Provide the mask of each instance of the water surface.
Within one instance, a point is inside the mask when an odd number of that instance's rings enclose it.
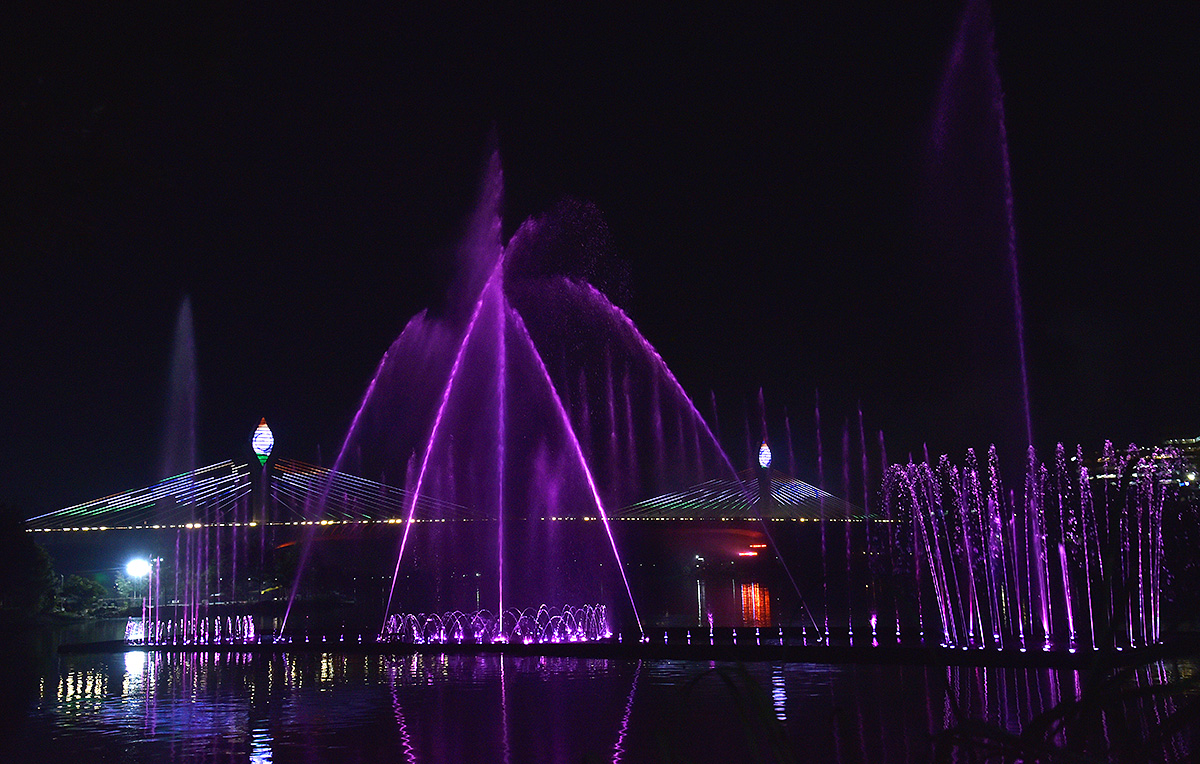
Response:
[[[703,762],[758,761],[925,762],[932,758],[931,735],[968,717],[1016,732],[1035,715],[1081,690],[1087,676],[1077,671],[759,663],[755,664],[449,655],[386,656],[337,653],[252,654],[235,652],[211,654],[44,654],[30,664],[15,695],[24,701],[10,716],[16,728],[0,742],[0,761],[41,762],[306,762]],[[1112,729],[1102,729],[1098,744],[1117,746],[1129,735],[1145,735],[1175,707],[1160,700],[1108,716]],[[1156,666],[1141,670],[1131,682],[1141,687],[1170,679],[1171,668]],[[1180,737],[1163,747],[1166,761],[1187,761],[1188,739]]]

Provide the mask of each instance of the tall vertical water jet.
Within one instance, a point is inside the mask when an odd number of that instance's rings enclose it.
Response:
[[[498,445],[496,456],[495,488],[497,512],[497,583],[498,613],[505,613],[504,583],[505,579],[505,545],[504,541],[505,523],[504,500],[505,463],[506,405],[507,363],[506,318],[503,314],[504,304],[502,300],[497,302],[496,309],[501,312],[496,321],[496,345],[498,352],[498,372],[496,376],[496,425]],[[585,396],[581,395],[582,400],[586,400]]]
[[[843,524],[844,528],[845,554],[846,611],[846,620],[849,639],[853,640],[853,616],[854,610],[853,603],[855,591],[854,573],[855,567],[852,550],[851,525],[848,516]],[[850,445],[849,420],[845,419],[843,427],[842,438],[842,458],[843,496],[851,496],[850,461]]]
[[[384,636],[407,639],[540,637],[554,623],[594,621],[593,614],[622,611],[640,629],[640,619],[608,516],[610,509],[733,470],[708,427],[661,358],[618,307],[600,287],[611,282],[605,271],[605,227],[593,207],[569,201],[523,224],[503,243],[499,215],[502,186],[498,157],[493,155],[478,204],[459,249],[459,271],[445,300],[413,318],[380,362],[335,463],[335,470],[354,469],[369,478],[403,474],[408,495],[385,607],[390,615]],[[543,602],[595,602],[600,610],[544,613]],[[486,627],[455,614],[467,611],[484,602]],[[347,453],[361,453],[361,464],[348,464]],[[588,638],[608,631],[594,628]]]
[[[872,532],[871,515],[869,464],[866,442],[862,406],[860,401],[858,405],[858,431],[862,479],[863,517],[865,540],[869,543]],[[868,570],[867,581],[871,597],[869,605],[868,620],[873,638],[876,634],[878,613],[877,588],[874,573],[874,567],[868,554],[867,563]]]
[[[197,466],[196,445],[198,382],[193,316],[190,296],[185,296],[181,301],[173,333],[173,346],[169,376],[159,477],[163,479],[185,475],[191,481]],[[183,613],[182,628],[186,630],[199,621],[200,593],[195,583],[198,577],[196,557],[199,543],[198,534],[179,530],[177,534],[174,564],[176,615]],[[157,631],[155,626],[144,624],[144,631]],[[192,513],[190,521],[200,520]],[[181,540],[184,551],[180,555]],[[179,577],[183,575],[181,588]]]
[[[829,576],[827,556],[827,527],[824,497],[825,493],[825,487],[819,392],[815,389],[814,396],[815,443],[817,463],[818,486],[820,499],[819,509],[820,537],[820,550],[824,620],[824,635],[827,641],[829,637],[829,591],[828,586]]]
[[[168,382],[168,389],[164,417],[165,427],[162,437],[161,457],[159,478],[164,479],[190,472],[196,468],[196,427],[198,391],[193,317],[190,297],[185,296],[181,301],[173,333],[173,347]]]
[[[994,449],[989,455],[986,475],[981,474],[972,453],[961,470],[943,457],[936,471],[923,463],[890,467],[884,483],[885,512],[902,527],[911,522],[913,539],[898,539],[897,548],[911,547],[915,566],[908,574],[912,596],[932,599],[943,640],[950,645],[1050,649],[1089,647],[1097,649],[1152,644],[1160,639],[1161,544],[1163,511],[1184,462],[1180,454],[1169,449],[1132,450],[1123,456],[1106,449],[1103,477],[1091,477],[1085,465],[1070,466],[1059,451],[1052,469],[1029,457],[1025,490],[1019,502],[1001,489]],[[1094,579],[1090,560],[1111,559],[1108,576]],[[1108,531],[1092,541],[1079,518]],[[1097,489],[1104,495],[1100,502],[1093,498]]]
[[[970,378],[959,385],[963,389],[977,389],[1002,402],[996,409],[1000,419],[975,423],[975,430],[1001,432],[1011,413],[1007,401],[1020,410],[1023,443],[1016,442],[1014,433],[1004,440],[1014,456],[1033,443],[1023,306],[1020,285],[1012,177],[1001,84],[997,66],[992,17],[987,0],[967,0],[945,69],[932,122],[926,166],[927,222],[937,271],[944,282],[938,298],[948,306],[972,341],[950,336],[944,341],[970,347],[960,364]],[[1016,373],[1015,390],[998,387],[993,380],[1003,380]],[[996,324],[995,316],[1010,316],[1011,320]]]

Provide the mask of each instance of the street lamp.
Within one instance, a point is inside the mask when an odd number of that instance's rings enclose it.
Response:
[[[143,578],[149,576],[151,572],[151,566],[149,561],[139,558],[128,561],[126,568],[126,573],[132,578]]]
[[[148,560],[141,558],[136,558],[129,561],[125,567],[125,571],[128,577],[133,580],[147,578],[147,585],[146,592],[148,595],[150,582],[149,578],[151,574],[151,565]],[[135,583],[132,593],[136,596],[137,588]],[[145,609],[145,598],[143,598],[143,616]]]

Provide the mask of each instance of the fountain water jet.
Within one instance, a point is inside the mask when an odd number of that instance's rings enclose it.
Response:
[[[166,424],[163,436],[159,479],[164,479],[191,472],[197,467],[196,447],[197,379],[195,337],[190,297],[185,296],[181,301],[174,331],[173,349],[168,384],[168,394],[164,420]]]
[[[927,147],[926,180],[929,197],[923,206],[933,255],[938,257],[938,270],[949,290],[937,297],[957,317],[956,325],[968,328],[972,347],[980,348],[962,356],[963,373],[974,373],[973,384],[998,396],[996,410],[1004,414],[1020,412],[1021,434],[1003,432],[1003,419],[980,424],[1001,433],[1002,453],[1018,453],[1034,443],[1025,342],[1024,315],[1020,285],[1013,189],[1002,89],[997,64],[992,17],[987,0],[967,0],[941,81]],[[963,338],[951,337],[946,341],[960,343]],[[980,256],[964,259],[964,252]],[[931,333],[944,330],[931,325]]]
[[[631,588],[624,568],[620,562],[620,558],[612,532],[610,522],[596,487],[596,483],[581,446],[570,423],[570,419],[553,387],[553,383],[518,312],[510,309],[510,316],[520,330],[535,358],[547,384],[551,389],[558,414],[562,420],[587,481],[588,487],[595,502],[595,507],[599,514],[609,541],[630,601],[639,632],[642,632],[642,624],[637,612]]]
[[[621,311],[590,281],[597,271],[598,215],[588,206],[568,203],[546,216],[526,221],[504,246],[500,241],[499,209],[501,186],[498,157],[493,156],[478,204],[460,251],[461,269],[444,303],[413,318],[380,363],[339,453],[335,469],[346,469],[344,454],[361,451],[363,476],[405,475],[410,494],[385,603],[385,617],[397,609],[435,611],[441,602],[468,613],[463,600],[490,601],[503,624],[515,605],[580,597],[600,604],[622,591],[631,622],[642,627],[607,509],[643,498],[648,488],[683,487],[719,470],[733,471],[711,432],[660,357]],[[458,515],[429,514],[420,503],[431,497]]]
[[[1171,449],[1136,450],[1119,455],[1106,443],[1102,478],[1093,478],[1080,456],[1071,467],[1058,446],[1053,474],[1030,452],[1023,501],[1004,500],[993,446],[989,454],[986,482],[981,475],[972,452],[962,470],[943,457],[935,468],[927,463],[891,466],[884,484],[884,515],[895,527],[905,531],[897,546],[876,552],[892,556],[895,575],[909,580],[920,626],[921,599],[932,598],[943,645],[1022,649],[1127,648],[1157,643],[1161,637],[1162,510],[1184,461]],[[1108,575],[1094,573],[1107,558]],[[1101,488],[1102,504],[1096,506],[1095,489]],[[1086,624],[1075,616],[1087,612]]]
[[[152,521],[143,518],[139,521],[158,530],[160,520],[166,529],[174,529],[174,541],[150,541],[150,565],[140,617],[132,617],[127,625],[127,641],[141,645],[166,644],[233,643],[254,640],[256,630],[250,617],[212,608],[213,602],[238,600],[240,579],[247,568],[248,543],[238,544],[239,530],[244,535],[248,520],[249,478],[236,467],[226,473],[232,462],[198,468],[196,454],[197,384],[195,334],[190,297],[182,298],[174,330],[160,468],[163,479],[149,489],[157,517]]]
[[[389,593],[386,611],[390,613],[400,566],[412,527],[417,503],[429,465],[435,440],[444,417],[464,355],[483,307],[488,291],[488,287],[498,275],[501,266],[498,262],[496,268],[484,287],[455,356],[432,426],[428,442],[421,462],[407,515],[392,583]]]

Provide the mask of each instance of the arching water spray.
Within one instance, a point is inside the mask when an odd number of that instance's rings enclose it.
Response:
[[[663,378],[670,383],[671,389],[679,401],[683,403],[695,420],[702,424],[707,438],[711,442],[726,468],[736,481],[737,471],[710,428],[674,374],[659,353],[640,332],[630,317],[620,308],[607,299],[600,291],[590,284],[578,284],[574,282],[567,282],[582,291],[584,296],[606,309],[640,346],[647,357],[652,358]],[[790,568],[786,565],[765,519],[760,517],[763,529],[800,602],[814,627],[818,626],[802,595]],[[750,490],[743,488],[746,493]]]
[[[400,568],[412,526],[417,503],[429,465],[434,445],[456,381],[467,346],[472,338],[490,288],[497,288],[502,269],[503,257],[497,261],[490,277],[485,283],[473,310],[462,340],[459,345],[446,382],[423,455],[416,482],[412,492],[392,582],[389,591],[385,613],[385,618],[390,612]]]
[[[279,634],[283,635],[293,606],[312,545],[312,536],[317,526],[309,526],[302,543],[296,573],[289,594],[283,617],[280,623]],[[375,392],[378,381],[388,364],[389,354],[385,352],[365,392],[348,432],[354,434],[363,415]],[[341,467],[350,443],[351,438],[347,436],[330,472],[320,500],[323,503],[332,487],[335,474]]]
[[[569,415],[563,406],[561,399],[541,356],[536,347],[520,314],[510,306],[507,312],[510,319],[519,330],[534,358],[550,393],[563,426],[567,433],[575,455],[582,470],[607,536],[628,595],[631,607],[640,633],[645,633],[642,624],[623,563],[620,557],[607,513],[604,508],[591,469],[583,452],[582,447],[571,423]]]

